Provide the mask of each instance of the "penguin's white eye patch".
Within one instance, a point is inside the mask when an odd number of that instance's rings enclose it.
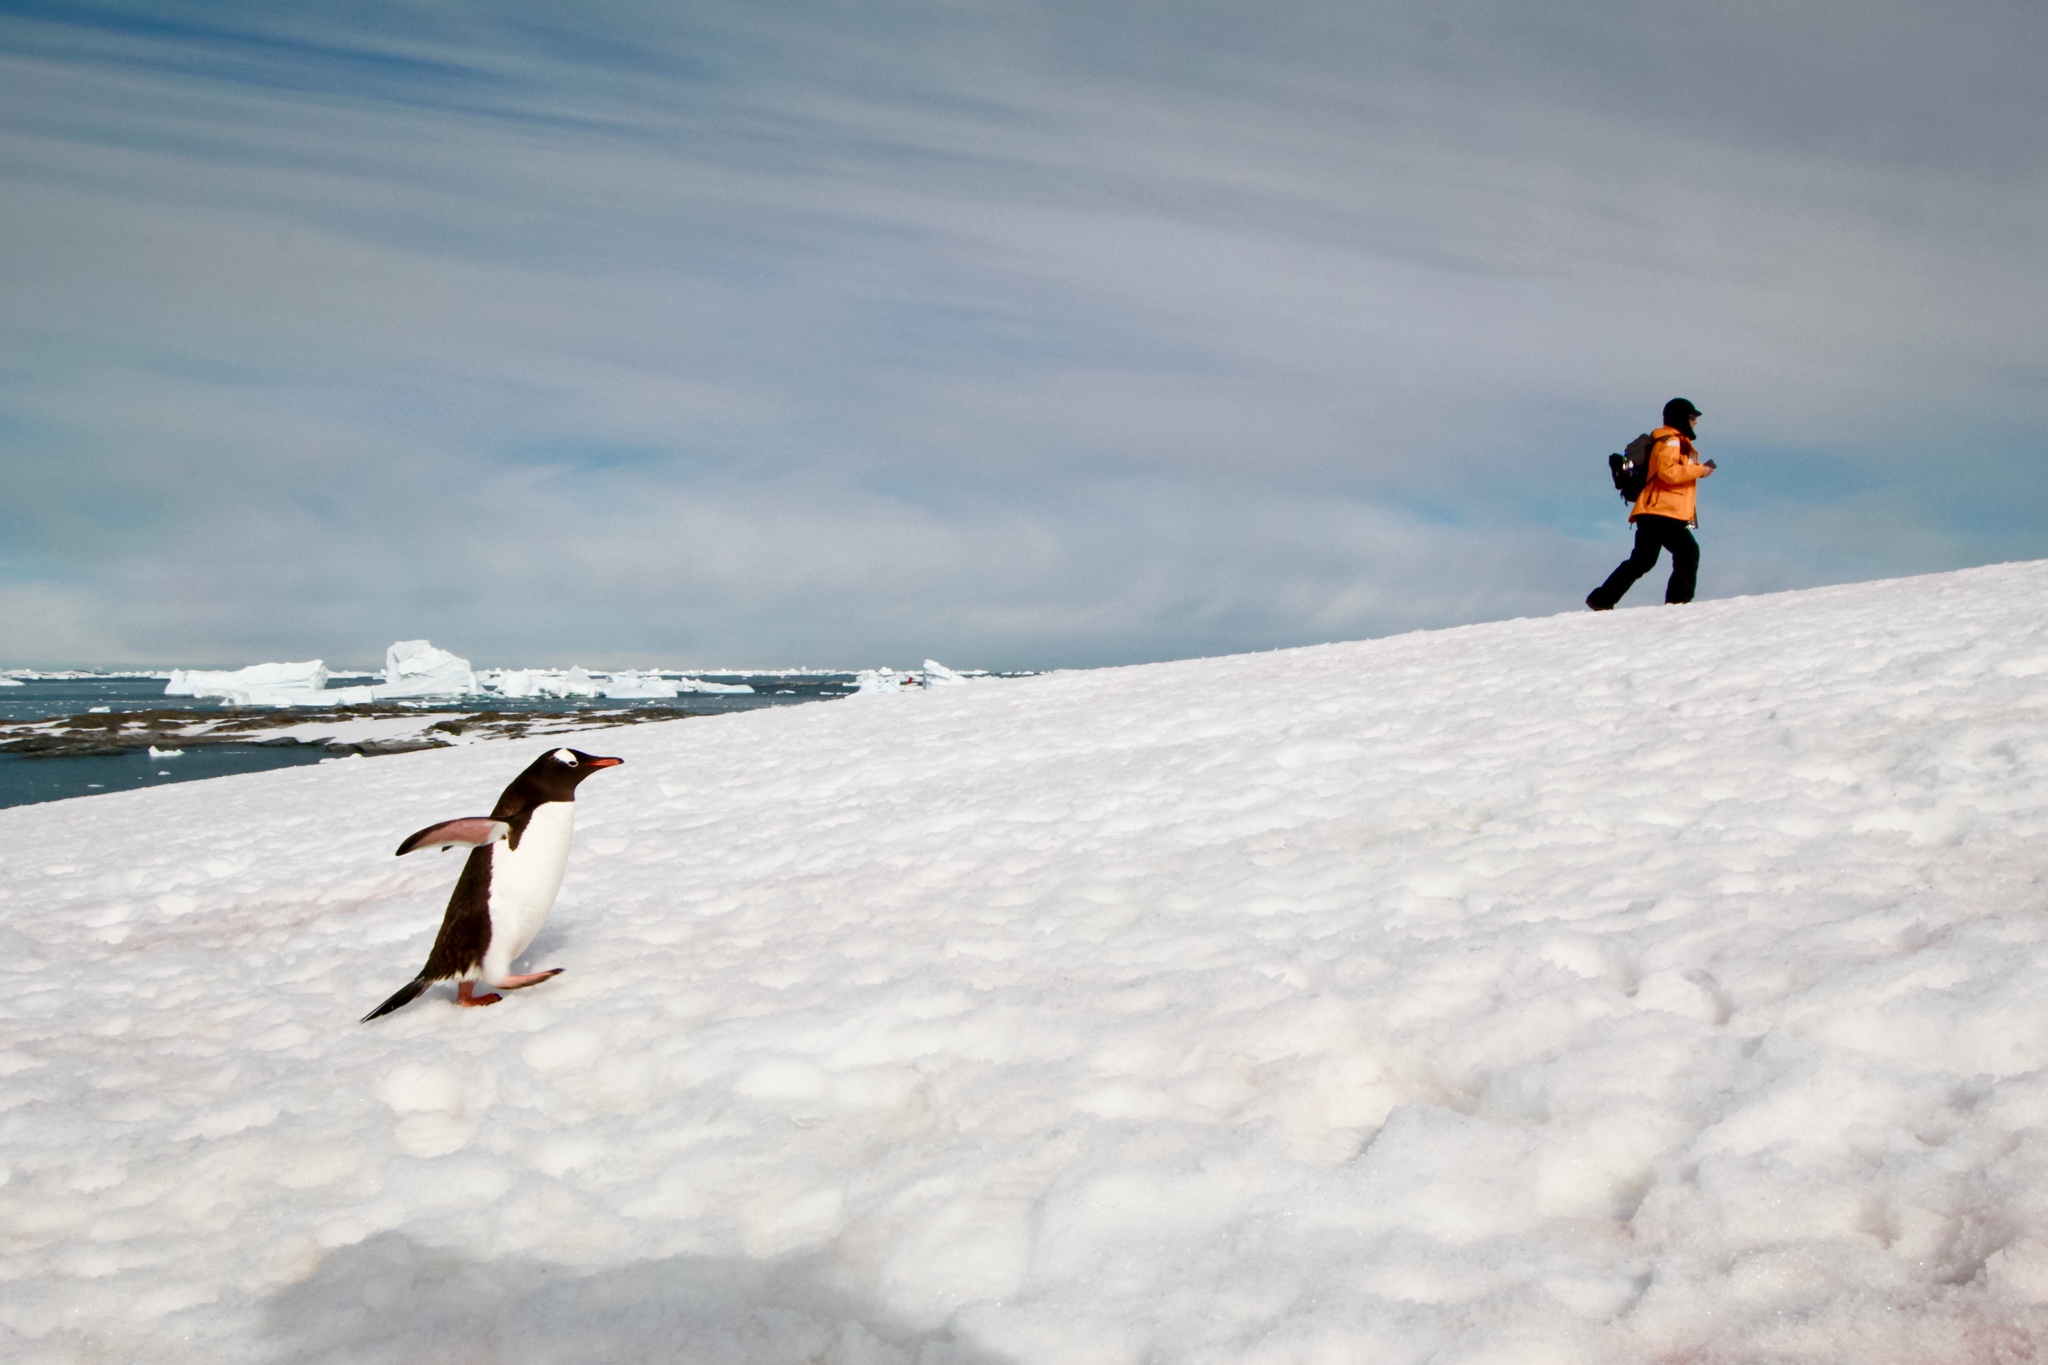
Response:
[[[573,768],[578,765],[578,760],[572,751],[565,748],[554,752],[553,757],[558,761]]]

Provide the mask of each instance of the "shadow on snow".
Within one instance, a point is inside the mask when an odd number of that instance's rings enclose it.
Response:
[[[518,1256],[480,1261],[390,1232],[328,1254],[309,1280],[280,1291],[265,1308],[265,1330],[276,1359],[300,1365],[446,1362],[457,1365],[817,1365],[1011,1365],[1006,1359],[958,1342],[948,1330],[919,1331],[824,1284],[818,1261],[793,1257],[772,1261],[688,1255],[591,1271]]]

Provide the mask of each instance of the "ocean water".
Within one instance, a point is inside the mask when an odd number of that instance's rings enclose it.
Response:
[[[0,808],[182,781],[241,774],[317,762],[332,756],[317,746],[221,745],[189,748],[176,757],[156,758],[141,750],[122,754],[48,758],[0,753]]]
[[[19,686],[0,687],[0,722],[32,721],[83,714],[100,707],[126,712],[194,703],[194,698],[168,698],[163,695],[163,679],[108,676],[76,677],[27,679]]]
[[[140,750],[116,755],[34,757],[0,751],[0,808],[313,763],[335,756],[318,745],[252,744],[189,746],[179,756],[155,758]],[[682,711],[703,715],[803,703],[845,695],[854,688],[853,674],[713,675],[709,681],[750,684],[754,694],[685,694],[676,698],[641,701],[594,698],[501,698],[486,696],[417,703],[417,709],[428,712],[469,713],[487,709],[502,713],[563,714],[592,711]],[[90,675],[24,679],[21,686],[0,687],[0,724],[72,717],[103,709],[118,714],[162,709],[233,712],[214,700],[164,696],[162,678]],[[310,708],[290,714],[314,721],[326,713]],[[337,686],[357,681],[337,675]]]

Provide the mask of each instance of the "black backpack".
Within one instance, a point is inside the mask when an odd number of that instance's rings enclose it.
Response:
[[[1655,443],[1652,434],[1643,433],[1630,442],[1623,453],[1611,454],[1608,459],[1615,488],[1623,499],[1632,504],[1638,500],[1648,480],[1651,453]]]

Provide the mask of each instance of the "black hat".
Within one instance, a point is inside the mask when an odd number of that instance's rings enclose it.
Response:
[[[1704,414],[1686,398],[1678,397],[1670,400],[1664,405],[1663,420],[1665,424],[1689,432],[1692,419]]]

